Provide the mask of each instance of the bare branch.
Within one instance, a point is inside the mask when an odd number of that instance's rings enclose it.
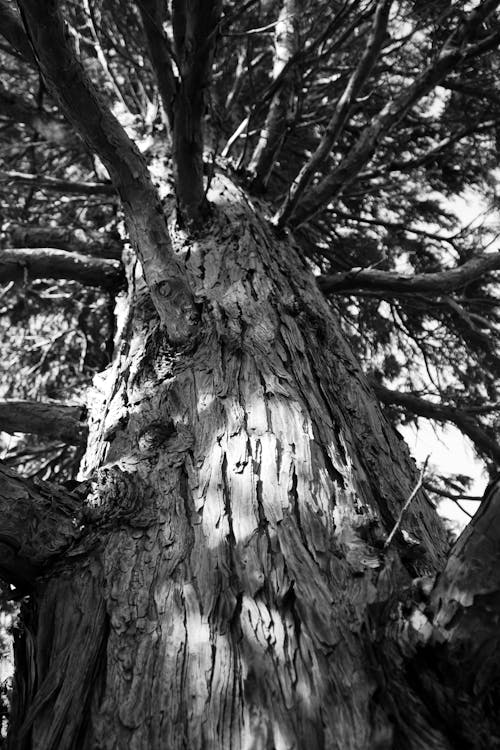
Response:
[[[397,519],[392,529],[385,542],[384,547],[387,549],[390,545],[401,524],[406,511],[417,494],[423,485],[425,473],[430,456],[427,456],[421,468],[418,480],[415,486],[407,499],[401,508]]]
[[[280,76],[280,83],[272,98],[261,134],[248,168],[251,179],[252,189],[259,191],[265,189],[271,173],[274,163],[281,148],[286,132],[287,121],[290,116],[293,93],[293,70],[288,63],[292,60],[297,48],[297,5],[296,0],[284,0],[276,25],[273,76],[275,82]]]
[[[155,307],[172,340],[184,340],[190,335],[197,316],[186,273],[174,256],[165,218],[160,200],[151,180],[144,158],[99,95],[75,55],[68,38],[57,0],[19,0],[37,56],[38,62],[49,87],[59,102],[62,110],[78,131],[91,150],[98,154],[106,167],[122,201],[128,232],[141,260],[146,281]]]
[[[369,76],[378,57],[385,37],[392,0],[379,0],[375,13],[372,28],[364,51],[356,68],[350,78],[345,90],[338,101],[334,112],[322,138],[316,150],[309,160],[302,168],[292,184],[288,196],[277,215],[278,223],[283,224],[292,216],[303,193],[308,187],[316,172],[321,169],[341,134],[344,128],[356,99]]]
[[[55,248],[17,248],[0,250],[0,282],[17,281],[22,281],[28,278],[36,279],[47,278],[68,279],[77,281],[81,284],[109,289],[118,289],[124,282],[124,275],[121,263],[117,260],[102,258],[98,258],[73,252],[69,252]]]
[[[45,482],[24,480],[12,470],[7,468],[0,463],[0,511],[2,522],[0,533],[0,577],[19,588],[22,594],[29,590],[50,560],[68,548],[79,537],[79,522],[82,512],[82,502],[62,488]]]
[[[57,248],[66,251],[92,255],[104,258],[121,259],[123,245],[117,234],[92,231],[87,228],[74,230],[57,227],[24,226],[20,225],[13,228],[9,231],[10,243],[17,248],[27,247],[34,248]]]
[[[19,401],[10,400],[0,402],[0,430],[11,434],[16,433],[25,433],[34,434],[74,445],[86,444],[88,428],[84,418],[84,407],[76,405],[69,405],[55,402]]]
[[[95,182],[76,182],[49,177],[49,176],[25,173],[14,171],[2,171],[0,174],[0,182],[10,182],[29,185],[35,188],[53,190],[70,194],[97,195],[95,194],[113,195],[116,193],[115,188],[110,184]]]
[[[499,3],[492,0],[485,0],[464,21],[459,32],[454,34],[443,47],[438,57],[411,85],[407,87],[394,99],[386,104],[381,111],[364,129],[358,139],[345,158],[316,186],[303,195],[303,201],[297,205],[293,215],[289,215],[288,222],[293,227],[299,226],[321,210],[355,180],[361,170],[371,159],[381,138],[403,119],[413,106],[425,96],[451,72],[459,67],[468,59],[483,52],[493,42],[488,37],[488,45],[483,41],[474,44],[469,42],[480,22],[493,13]],[[281,208],[274,220],[281,226],[287,222],[281,217]],[[495,36],[500,40],[500,31]]]
[[[399,406],[404,410],[416,415],[440,422],[449,422],[455,424],[461,432],[470,438],[480,452],[489,456],[496,462],[500,462],[500,445],[469,415],[453,406],[434,403],[428,400],[409,393],[402,393],[385,387],[372,379],[371,384],[378,399],[384,404]]]
[[[459,266],[439,272],[416,274],[412,276],[393,272],[382,271],[374,269],[366,270],[362,269],[325,276],[318,277],[318,284],[321,290],[326,293],[338,293],[361,294],[365,291],[390,292],[398,294],[421,293],[428,293],[439,295],[456,290],[484,276],[489,272],[500,269],[500,252],[481,254]]]

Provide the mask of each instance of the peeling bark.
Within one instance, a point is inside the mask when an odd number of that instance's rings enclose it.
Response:
[[[0,576],[7,582],[12,584],[25,593],[34,586],[37,576],[41,575],[49,561],[55,559],[68,549],[79,535],[78,522],[82,515],[82,507],[77,498],[67,491],[46,482],[24,480],[13,471],[0,464],[0,511],[2,522],[0,533]]]
[[[122,323],[122,346],[94,392],[86,473],[95,478],[86,521],[93,540],[92,555],[67,559],[64,574],[56,571],[39,583],[28,633],[17,641],[17,659],[35,676],[33,685],[17,684],[15,701],[29,717],[29,748],[226,748],[316,748],[364,750],[375,748],[453,748],[448,732],[428,710],[422,693],[408,677],[398,637],[381,647],[375,640],[376,624],[400,592],[408,591],[415,576],[435,575],[442,568],[448,547],[442,526],[424,492],[417,492],[389,549],[383,546],[416,482],[416,472],[405,446],[384,418],[331,313],[290,242],[276,239],[233,184],[218,176],[209,195],[215,212],[211,230],[189,242],[188,276],[203,309],[200,336],[183,347],[173,347],[162,330],[153,307],[138,285]],[[85,706],[62,734],[62,695]],[[80,642],[67,638],[68,627],[77,633],[96,632],[95,646],[86,661]],[[81,659],[95,683],[80,697],[81,676],[72,672]],[[175,247],[186,247],[185,233],[171,229]],[[40,666],[37,657],[50,637],[50,657]],[[13,721],[11,748],[20,732],[21,719]],[[45,619],[59,601],[58,618]],[[396,708],[403,699],[410,715]]]

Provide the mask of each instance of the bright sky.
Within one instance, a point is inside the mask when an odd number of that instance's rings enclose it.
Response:
[[[418,429],[412,425],[398,427],[398,431],[403,435],[417,464],[421,466],[425,460],[430,455],[428,467],[444,475],[463,474],[473,477],[474,482],[466,494],[477,495],[482,495],[488,483],[488,477],[485,471],[483,462],[477,459],[471,441],[462,435],[458,429],[452,426],[439,426],[421,418]],[[450,521],[457,532],[461,531],[470,519],[452,500],[443,499],[438,508],[439,514]],[[475,513],[478,503],[473,501],[461,500],[461,505],[471,514]]]

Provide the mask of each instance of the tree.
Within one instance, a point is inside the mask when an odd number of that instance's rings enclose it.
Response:
[[[9,748],[128,748],[499,748],[499,490],[494,483],[464,534],[453,547],[395,426],[402,412],[455,423],[491,462],[496,462],[497,298],[494,284],[499,265],[493,221],[463,230],[449,203],[466,185],[493,199],[500,108],[497,90],[498,2],[310,2],[221,3],[214,0],[59,3],[55,0],[0,0],[2,54],[10,82],[0,92],[7,170],[3,175],[6,249],[0,255],[9,327],[59,305],[51,330],[73,331],[75,318],[98,365],[111,361],[95,381],[86,411],[65,402],[27,404],[26,381],[0,407],[3,428],[77,446],[64,459],[75,467],[85,448],[78,481],[64,482],[64,471],[30,479],[2,464],[0,574],[22,602],[17,632]],[[42,383],[51,398],[61,383],[79,393],[88,370],[85,353],[79,375],[69,368]],[[115,297],[117,326],[98,332]],[[447,358],[448,384],[437,376]],[[59,356],[72,360],[67,341]]]

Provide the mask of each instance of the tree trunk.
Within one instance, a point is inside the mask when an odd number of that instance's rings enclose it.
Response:
[[[172,228],[176,258],[184,258],[202,319],[197,334],[185,344],[170,344],[140,277],[130,289],[128,310],[122,310],[121,337],[114,360],[91,398],[92,417],[85,472],[93,481],[79,540],[37,581],[16,640],[17,671],[10,748],[46,750],[115,749],[351,749],[476,747],[472,744],[457,745],[449,724],[426,705],[427,688],[412,678],[419,632],[425,632],[425,614],[404,618],[399,600],[415,599],[413,579],[434,575],[442,568],[448,549],[444,529],[422,490],[412,501],[390,546],[384,544],[416,482],[416,471],[405,446],[383,416],[328,307],[290,238],[274,236],[260,215],[228,180],[217,176],[208,195],[213,207],[213,224],[194,240]]]

